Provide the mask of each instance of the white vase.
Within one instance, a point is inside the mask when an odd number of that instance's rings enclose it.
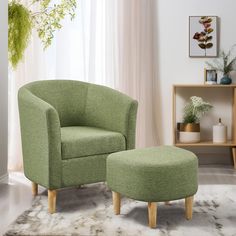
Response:
[[[213,143],[225,143],[227,140],[227,127],[223,124],[221,123],[221,119],[219,119],[219,123],[217,125],[213,126]]]

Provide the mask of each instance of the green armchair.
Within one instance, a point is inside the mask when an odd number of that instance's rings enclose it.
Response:
[[[51,80],[49,81],[39,81],[27,84],[19,89],[18,97],[23,153],[24,172],[27,178],[32,181],[32,191],[35,196],[38,191],[38,184],[48,189],[49,212],[54,213],[56,209],[56,190],[61,188],[82,185],[80,184],[94,183],[106,180],[106,158],[111,153],[135,148],[135,137],[137,106],[137,102],[129,97],[121,93],[110,88],[78,81],[64,80]]]

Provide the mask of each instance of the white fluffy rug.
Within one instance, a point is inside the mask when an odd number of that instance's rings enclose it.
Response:
[[[223,236],[236,236],[236,185],[200,185],[195,200],[193,218],[191,221],[187,221],[184,216],[184,200],[174,201],[171,206],[167,206],[162,203],[158,203],[157,229],[151,229],[148,227],[147,212],[147,203],[132,200],[123,197],[122,202],[121,215],[118,216],[113,214],[113,210],[111,197],[111,193],[104,183],[100,183],[85,186],[79,189],[66,189],[58,192],[57,207],[57,213],[50,215],[47,211],[47,197],[46,192],[36,197],[31,208],[18,217],[14,223],[10,225],[5,235],[58,235],[70,235],[74,236],[81,235],[106,235],[110,236],[131,235],[137,236],[142,235],[153,236],[162,236],[166,235],[171,236],[214,236],[218,235]]]

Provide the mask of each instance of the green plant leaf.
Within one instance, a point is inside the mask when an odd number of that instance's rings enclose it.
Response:
[[[54,35],[54,33],[58,30],[62,28],[61,22],[66,16],[70,16],[71,21],[74,18],[77,5],[77,1],[75,0],[62,0],[57,4],[53,4],[53,6],[49,7],[52,0],[42,0],[46,2],[45,3],[40,10],[41,14],[37,15],[34,16],[34,22],[36,22],[35,27],[38,32],[39,37],[41,40],[44,46],[44,48],[46,48],[50,45],[51,45]],[[46,33],[42,34],[41,35],[40,31],[44,31]]]
[[[20,0],[13,0],[9,2],[8,9],[8,13],[9,22],[8,33],[9,35],[8,40],[8,44],[9,60],[14,68],[16,67],[19,62],[22,58],[29,41],[33,27],[37,30],[39,38],[40,38],[45,48],[51,45],[54,35],[55,31],[62,28],[61,21],[67,16],[69,16],[71,20],[75,17],[75,12],[77,5],[77,0],[62,0],[57,4],[53,4],[54,0],[30,0],[26,1],[28,6],[28,8],[23,5]],[[31,10],[30,6],[34,10],[36,6],[37,11]]]
[[[223,70],[222,65],[218,64],[220,65],[216,65],[209,62],[205,62],[208,66],[209,68],[215,70],[219,71],[224,72],[224,68]]]
[[[9,3],[8,8],[8,48],[9,60],[13,67],[14,69],[17,65],[22,58],[23,58],[24,52],[28,44],[31,34],[33,25],[32,23],[31,14],[29,10],[21,4],[18,3],[14,1]]]
[[[228,53],[223,52],[225,51],[220,51],[219,56],[219,58],[212,61],[212,63],[208,62],[205,63],[212,69],[216,69],[215,70],[223,72],[226,75],[230,73],[231,71],[236,70],[236,56],[232,57],[232,52],[234,48],[236,45],[234,45],[229,51]]]
[[[235,66],[236,68],[236,57],[234,57],[229,63],[226,67],[225,65],[225,74],[227,74],[232,71],[236,69]]]
[[[204,101],[203,100],[201,97],[193,96],[190,98],[190,102],[185,105],[184,110],[183,122],[186,123],[196,123],[200,121],[201,117],[213,107],[212,105]]]

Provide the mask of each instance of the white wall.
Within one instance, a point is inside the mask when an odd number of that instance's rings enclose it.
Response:
[[[7,47],[8,49],[7,42],[8,22],[7,18],[8,1],[6,0],[0,0],[0,182],[8,180],[7,179],[7,143],[8,135],[7,130],[8,122],[7,124],[8,114],[8,104],[7,100],[8,92],[8,60]]]
[[[159,115],[160,121],[160,126],[159,135],[162,143],[167,144],[172,144],[172,103],[171,96],[173,84],[178,84],[185,83],[189,84],[203,83],[204,79],[203,71],[205,66],[205,61],[210,59],[198,58],[200,59],[189,58],[188,54],[189,38],[188,34],[189,28],[188,16],[213,15],[219,16],[220,20],[220,48],[226,50],[236,43],[236,26],[235,28],[236,16],[235,12],[236,6],[236,0],[230,0],[225,1],[219,0],[180,0],[176,1],[170,0],[156,0],[157,16],[156,22],[157,32],[157,63],[157,77],[159,81],[160,105],[161,106]],[[228,117],[232,116],[230,113]]]

